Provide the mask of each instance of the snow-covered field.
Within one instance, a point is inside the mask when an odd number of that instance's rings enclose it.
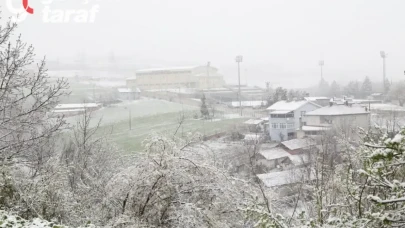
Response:
[[[144,99],[121,103],[108,107],[104,107],[100,109],[93,112],[92,115],[95,120],[101,119],[101,125],[108,125],[124,121],[129,121],[129,117],[134,118],[148,116],[153,116],[168,113],[176,113],[184,111],[186,112],[193,111],[198,111],[197,107],[179,104],[162,100]],[[76,123],[79,117],[77,115],[72,117],[66,118],[68,123],[72,124]],[[94,121],[94,125],[96,121]]]

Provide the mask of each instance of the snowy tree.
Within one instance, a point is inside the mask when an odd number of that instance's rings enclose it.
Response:
[[[204,93],[201,99],[201,104],[200,111],[203,118],[208,119],[209,117],[209,112],[206,102],[206,98]]]
[[[277,87],[274,93],[273,98],[273,103],[275,103],[282,100],[287,100],[288,96],[287,94],[287,90],[281,87]]]
[[[325,80],[323,79],[325,78],[322,78],[319,83],[318,88],[319,86],[318,90],[320,95],[324,95],[322,96],[328,95],[329,89],[329,83]]]
[[[330,87],[330,91],[329,95],[333,97],[337,97],[341,95],[340,87],[338,83],[335,81],[333,81]]]
[[[109,201],[111,205],[117,205],[116,212],[120,218],[124,218],[126,224],[133,224],[140,220],[145,221],[149,226],[170,227],[241,227],[252,222],[251,218],[245,217],[245,209],[254,206],[258,192],[253,189],[251,183],[229,176],[226,171],[217,166],[210,151],[202,150],[198,151],[192,150],[189,146],[200,142],[201,136],[189,134],[185,139],[153,135],[144,143],[148,153],[133,166],[116,175],[107,187],[110,197]]]
[[[388,95],[389,95],[390,99],[397,101],[398,101],[399,105],[402,106],[404,105],[405,101],[405,81],[400,81],[392,85],[391,89]]]
[[[1,165],[9,165],[18,162],[42,162],[38,159],[48,156],[37,150],[38,146],[46,142],[52,135],[60,130],[64,122],[62,118],[56,119],[47,118],[47,114],[57,103],[59,98],[65,94],[64,90],[68,86],[65,80],[53,80],[46,74],[45,59],[38,63],[35,72],[28,71],[27,68],[33,66],[35,56],[33,47],[26,44],[18,37],[13,45],[10,41],[11,36],[16,32],[17,24],[9,22],[0,26],[0,157]]]
[[[359,98],[357,97],[361,96],[360,93],[360,83],[357,81],[350,81],[346,87],[344,89],[344,93],[345,91],[346,95],[350,96],[354,96],[355,98]]]
[[[384,92],[385,94],[389,93],[389,92],[391,88],[391,84],[387,78],[385,78],[384,81]]]
[[[363,82],[361,89],[361,93],[363,94],[363,98],[365,98],[371,94],[372,92],[372,83],[369,77],[367,76],[366,76]]]

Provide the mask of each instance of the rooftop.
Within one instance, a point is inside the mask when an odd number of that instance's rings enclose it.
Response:
[[[299,183],[306,180],[312,180],[316,179],[312,172],[308,173],[309,169],[299,168],[301,169],[286,170],[284,171],[274,172],[263,174],[258,174],[257,177],[263,182],[266,187],[274,187],[286,185],[291,184]]]
[[[386,111],[394,111],[405,112],[405,107],[400,106],[392,104],[370,104],[370,108],[371,110]],[[365,105],[365,107],[368,107],[368,105]]]
[[[366,111],[364,107],[359,106],[355,106],[339,105],[334,105],[330,106],[326,106],[310,112],[306,113],[306,115],[311,116],[331,116],[348,115],[353,115],[366,114],[370,113]]]
[[[298,154],[296,155],[289,155],[289,158],[294,165],[297,166],[308,164],[310,162],[310,158],[308,154]]]
[[[305,100],[301,100],[299,101],[279,101],[267,108],[267,110],[274,111],[293,111],[299,108],[308,103],[310,103],[316,106],[321,107],[321,106]]]
[[[329,127],[321,126],[302,126],[302,130],[305,131],[322,131],[331,129]]]
[[[310,101],[325,100],[330,100],[330,98],[326,97],[304,97],[305,100]]]
[[[302,138],[304,139],[294,139],[286,141],[283,141],[282,144],[286,147],[291,150],[294,150],[303,148],[307,148],[311,146],[316,145],[316,142],[312,140],[307,138]]]
[[[70,109],[70,110],[74,109],[78,109],[99,107],[100,105],[101,104],[93,103],[83,103],[79,104],[59,104],[54,108],[57,109]]]
[[[257,125],[265,121],[261,119],[250,119],[246,121],[245,120],[244,124],[253,125]]]
[[[281,110],[277,111],[273,111],[269,113],[272,114],[286,114],[291,112],[293,111],[287,110],[288,111],[284,110]]]
[[[135,89],[135,91],[130,88],[118,88],[118,92],[123,93],[129,93],[136,92],[140,92],[140,89],[138,88]]]
[[[262,104],[265,105],[267,104],[267,101],[242,101],[241,104],[243,108],[243,106],[247,107],[258,106],[262,106]],[[231,104],[232,107],[239,107],[240,105],[239,101],[233,101]]]
[[[269,160],[273,160],[282,158],[286,158],[290,156],[291,155],[282,148],[280,147],[275,147],[275,148],[259,150],[261,151],[259,152],[265,159]]]
[[[191,70],[199,66],[184,66],[182,67],[176,67],[160,68],[155,68],[147,69],[137,70],[136,73],[142,73],[151,72],[168,71],[186,71]]]

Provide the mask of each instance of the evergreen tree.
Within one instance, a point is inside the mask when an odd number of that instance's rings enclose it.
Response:
[[[336,97],[342,94],[340,92],[340,87],[337,83],[336,81],[333,81],[330,87],[330,96]]]
[[[391,84],[387,78],[385,78],[384,85],[384,93],[388,93],[390,91],[391,85]]]
[[[201,99],[201,107],[200,109],[202,117],[206,119],[209,117],[209,113],[208,108],[206,104],[206,98],[204,93]]]
[[[371,94],[372,92],[372,83],[369,77],[367,75],[364,80],[361,88],[361,92],[363,96],[363,98],[365,98]]]
[[[347,94],[345,95],[351,96],[355,96],[353,97],[358,98],[360,95],[360,89],[359,82],[357,81],[352,81],[350,82],[349,82],[347,86],[346,85],[344,92]]]
[[[319,95],[327,95],[329,92],[329,83],[325,80],[322,78],[319,83]]]
[[[287,100],[288,96],[287,95],[287,90],[281,87],[277,87],[273,97],[273,103],[275,103],[282,100]]]

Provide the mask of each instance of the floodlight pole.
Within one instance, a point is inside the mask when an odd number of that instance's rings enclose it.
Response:
[[[321,82],[323,79],[323,70],[324,62],[322,59],[320,62],[319,60],[319,65],[321,69]]]
[[[386,53],[384,51],[380,51],[380,55],[383,60],[383,91],[384,93],[388,92],[386,90],[386,60],[385,62],[386,57]]]

